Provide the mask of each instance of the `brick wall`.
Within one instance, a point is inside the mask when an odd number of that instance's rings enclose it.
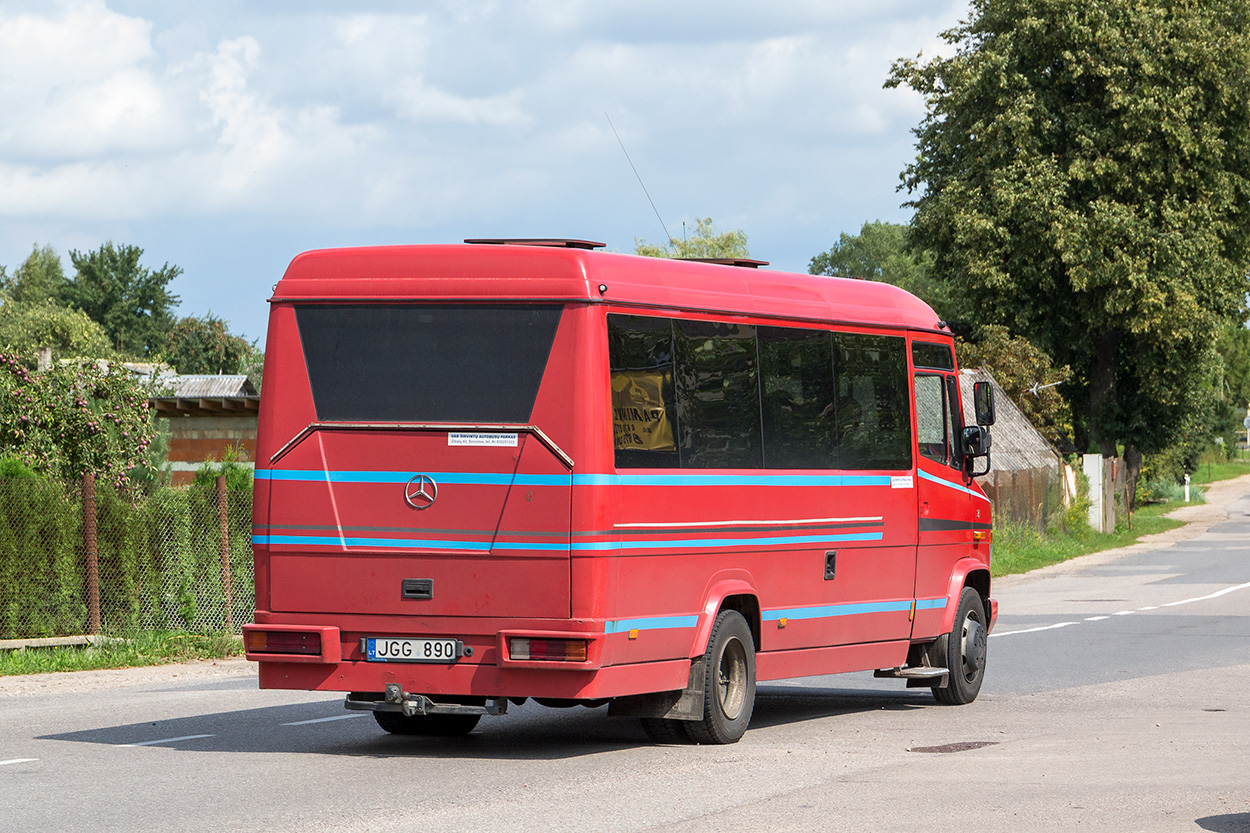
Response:
[[[164,419],[169,431],[169,448],[168,459],[173,470],[173,485],[184,485],[193,481],[196,469],[205,462],[220,461],[229,448],[235,449],[238,461],[250,466],[254,463],[256,450],[257,416],[183,416]]]

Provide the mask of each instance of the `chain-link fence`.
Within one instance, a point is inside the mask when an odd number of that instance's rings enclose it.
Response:
[[[65,483],[43,478],[0,478],[0,639],[46,637],[98,633],[124,633],[137,629],[188,629],[200,632],[236,630],[251,619],[254,607],[253,565],[250,541],[251,495],[247,490],[195,487],[161,489],[135,502],[104,484]]]

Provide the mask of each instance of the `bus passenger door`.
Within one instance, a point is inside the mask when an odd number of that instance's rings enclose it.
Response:
[[[917,507],[918,541],[915,586],[915,610],[911,638],[916,639],[938,635],[943,621],[951,572],[956,561],[966,554],[971,544],[972,528],[971,518],[973,494],[965,484],[957,439],[961,428],[957,381],[954,374],[917,369],[914,376],[915,411],[917,432]]]

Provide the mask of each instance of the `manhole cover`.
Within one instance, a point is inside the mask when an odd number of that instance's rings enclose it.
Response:
[[[969,742],[959,742],[936,746],[924,747],[914,747],[908,750],[909,752],[926,753],[951,753],[972,750],[994,745],[998,742],[974,741]]]

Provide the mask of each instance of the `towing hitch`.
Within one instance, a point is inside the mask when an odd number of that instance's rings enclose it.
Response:
[[[356,711],[397,712],[409,717],[420,715],[502,715],[506,713],[508,702],[506,698],[492,698],[485,700],[483,705],[437,702],[425,695],[407,693],[396,683],[387,683],[385,692],[380,694],[369,692],[352,692],[346,696],[344,704],[346,709]]]

